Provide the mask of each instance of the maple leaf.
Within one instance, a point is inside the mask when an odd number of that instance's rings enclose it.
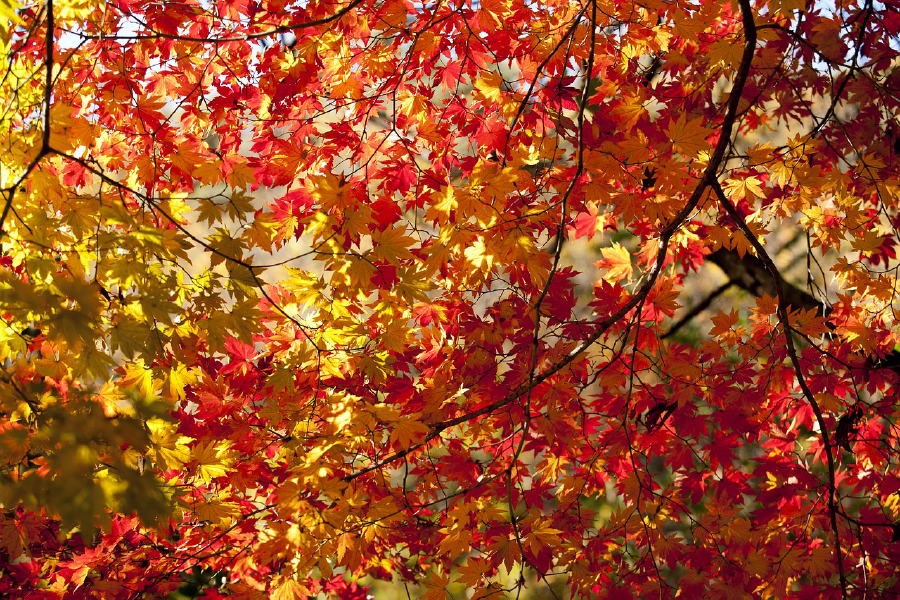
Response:
[[[414,239],[406,235],[403,228],[398,227],[393,229],[382,232],[373,232],[372,237],[374,246],[373,251],[375,255],[392,264],[399,265],[401,260],[405,260],[413,258],[412,253],[407,248],[416,242]]]
[[[439,193],[434,193],[430,195],[431,205],[426,214],[426,218],[431,221],[435,221],[441,224],[446,223],[450,218],[452,212],[456,210],[459,204],[456,198],[452,187],[448,187]]]
[[[189,142],[182,142],[175,151],[169,153],[173,166],[187,174],[191,173],[200,165],[202,160],[201,155],[196,152],[193,144]]]
[[[405,92],[402,97],[399,112],[407,117],[412,121],[417,121],[424,112],[425,106],[425,99],[420,95],[410,92]]]
[[[732,309],[728,314],[721,312],[711,318],[713,326],[709,334],[713,337],[720,337],[726,335],[738,323],[739,315],[736,310]]]
[[[421,596],[425,600],[445,600],[449,595],[447,588],[451,582],[449,574],[434,570],[428,572],[428,577],[421,582],[427,591]]]
[[[493,553],[493,557],[502,561],[507,570],[511,572],[513,568],[521,559],[521,553],[518,545],[515,539],[511,539],[505,536],[500,536],[492,539],[488,547]]]
[[[147,426],[150,431],[150,441],[155,454],[156,461],[164,471],[176,469],[180,469],[182,465],[190,460],[191,452],[186,445],[191,439],[178,434],[174,426],[159,419],[154,419],[147,422]]]
[[[601,249],[601,253],[604,258],[596,263],[597,268],[609,270],[605,278],[609,281],[630,280],[632,272],[631,256],[628,250],[616,242],[610,247]]]
[[[459,582],[470,588],[474,588],[480,584],[489,568],[488,560],[476,558],[469,558],[466,563],[458,567],[459,576],[454,581]]]
[[[198,164],[190,171],[191,175],[205,185],[215,185],[221,182],[224,175],[222,165],[216,162],[209,160],[204,160]]]
[[[233,518],[239,511],[238,505],[234,503],[211,501],[196,503],[192,508],[198,519],[203,520],[210,521],[219,526],[227,526],[232,522]]]
[[[185,399],[185,388],[190,384],[196,382],[196,375],[189,370],[185,365],[179,364],[171,369],[168,374],[166,383],[168,395],[173,398],[181,400]]]
[[[575,239],[586,236],[589,240],[599,231],[601,231],[604,227],[606,219],[605,215],[599,214],[597,206],[593,203],[588,206],[588,211],[579,214],[574,221],[574,225],[570,227],[575,233]]]
[[[741,179],[733,179],[728,181],[724,186],[730,197],[737,201],[744,199],[752,202],[756,198],[764,197],[764,192],[760,186],[761,182],[755,175]]]
[[[465,249],[464,253],[467,259],[477,268],[481,269],[483,268],[490,269],[494,261],[494,255],[490,250],[484,241],[479,239],[475,241],[472,245]]]
[[[446,554],[453,559],[454,559],[464,552],[468,552],[472,546],[473,536],[471,531],[458,529],[452,531],[441,540],[437,551],[442,554]]]
[[[703,126],[703,119],[698,117],[688,122],[686,114],[682,114],[675,120],[671,121],[665,132],[677,151],[689,157],[697,157],[700,152],[709,150],[711,146],[706,140],[714,131]]]
[[[823,575],[829,572],[833,561],[833,553],[831,549],[825,546],[819,546],[812,548],[806,559],[807,567],[814,576]]]
[[[228,454],[228,445],[211,441],[199,444],[190,450],[190,455],[192,459],[196,464],[196,471],[202,480],[208,482],[217,477],[222,477],[234,470],[229,464],[231,461]]]
[[[647,313],[648,317],[671,316],[680,306],[676,301],[679,296],[673,279],[665,278],[659,280],[656,286],[650,292],[647,296],[649,305],[644,309]]]
[[[19,4],[14,0],[2,0],[0,3],[0,15],[3,19],[3,27],[5,32],[8,28],[9,24],[15,25],[21,22],[21,19],[17,16],[15,11]]]
[[[428,426],[417,420],[414,415],[410,415],[405,418],[398,419],[393,424],[394,428],[391,434],[391,441],[396,443],[400,449],[406,449],[415,444],[420,443],[429,432]]]
[[[24,550],[22,535],[14,520],[6,517],[0,517],[0,545],[8,554],[8,556],[14,560],[22,555]]]
[[[274,600],[302,600],[312,593],[309,589],[290,577],[287,577],[275,587],[271,597]]]
[[[669,536],[665,535],[660,535],[654,543],[657,550],[663,557],[678,556],[682,542],[680,536],[676,535]]]
[[[895,310],[900,144],[896,105],[899,18],[891,3],[852,1],[809,8],[799,0],[667,7],[489,0],[457,6],[390,1],[165,3],[129,0],[126,22],[93,0],[49,3],[0,1],[0,42],[4,47],[0,276],[0,470],[3,476],[0,546],[10,562],[0,581],[2,597],[169,596],[187,581],[210,581],[203,593],[247,598],[364,597],[356,577],[380,578],[386,597],[403,581],[417,581],[431,600],[467,587],[472,598],[499,598],[521,568],[566,582],[571,597],[661,595],[660,569],[676,572],[682,597],[838,596],[859,588],[882,594],[900,574],[889,543],[900,508],[896,427],[900,337]],[[852,526],[862,543],[847,545],[841,523]]]
[[[503,98],[503,92],[501,88],[503,81],[499,72],[488,72],[479,77],[475,82],[475,86],[489,104],[498,104],[502,102]]]
[[[327,175],[311,178],[308,184],[312,197],[316,199],[324,209],[335,208],[344,209],[350,206],[350,201],[347,187],[344,182],[331,173],[325,174]]]
[[[728,520],[725,526],[725,534],[729,539],[740,542],[747,542],[750,538],[750,530],[751,524],[747,519],[739,518]]]
[[[741,48],[731,40],[727,39],[722,39],[712,44],[709,49],[708,55],[711,63],[717,65],[721,65],[730,68],[739,63],[742,55]]]

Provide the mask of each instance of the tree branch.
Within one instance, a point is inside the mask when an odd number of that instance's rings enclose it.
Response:
[[[660,338],[665,339],[673,335],[685,325],[691,321],[704,310],[708,308],[716,298],[735,285],[734,281],[730,280],[720,286],[697,304],[693,307]]]
[[[828,428],[821,409],[806,381],[794,342],[789,317],[789,302],[785,284],[778,269],[756,236],[727,197],[718,180],[714,180],[711,184],[719,199],[720,204],[750,242],[758,256],[758,260],[769,274],[778,300],[777,313],[778,319],[782,325],[788,354],[803,395],[814,412],[820,431],[827,461],[829,493],[828,498],[828,506],[839,576],[843,598],[847,598],[847,579],[844,569],[837,517],[836,461],[833,454]]]
[[[741,257],[736,251],[720,248],[706,257],[707,261],[717,265],[728,277],[730,282],[758,297],[767,294],[776,298],[777,292],[775,281],[763,261],[755,256],[748,254]],[[806,291],[782,280],[781,285],[787,305],[797,309],[818,309],[820,316],[826,316],[828,311],[827,307]]]
[[[773,297],[777,296],[776,283],[763,262],[755,256],[748,254],[741,258],[736,251],[720,248],[707,256],[706,260],[718,266],[729,279],[731,283],[758,297],[767,294]],[[826,302],[820,301],[806,291],[781,279],[782,290],[786,304],[793,309],[816,310],[819,316],[826,317],[831,313],[831,308]],[[869,369],[891,369],[900,375],[900,351],[895,350],[883,356],[872,356],[860,357],[860,364]],[[834,330],[836,326],[830,322],[825,323],[829,329]],[[696,316],[696,311],[692,311],[690,317]],[[681,320],[676,327],[684,326]],[[677,329],[674,325],[670,334]]]
[[[696,208],[708,187],[717,183],[717,173],[731,143],[731,137],[739,103],[749,73],[756,47],[756,27],[751,6],[749,0],[739,0],[744,27],[745,43],[740,65],[737,72],[726,113],[722,123],[719,139],[701,179],[684,207],[660,233],[656,258],[646,280],[626,304],[614,313],[603,319],[594,322],[595,331],[564,358],[524,383],[504,397],[481,408],[443,422],[430,424],[430,431],[421,442],[395,452],[376,462],[342,477],[342,481],[352,481],[365,474],[382,468],[424,447],[447,429],[492,412],[514,401],[573,362],[604,335],[612,326],[645,300],[652,289],[665,261],[669,242],[674,234]]]

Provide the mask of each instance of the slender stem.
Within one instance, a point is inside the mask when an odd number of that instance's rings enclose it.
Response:
[[[838,526],[836,501],[837,491],[835,480],[836,464],[831,445],[830,435],[821,409],[806,381],[792,335],[788,309],[788,303],[781,274],[761,243],[734,206],[728,199],[718,180],[711,182],[722,206],[746,237],[769,272],[773,280],[778,300],[777,315],[783,327],[787,350],[799,385],[804,396],[814,412],[821,434],[827,461],[829,491],[828,500],[831,527],[834,538],[836,557],[843,598],[847,598],[847,581],[842,560],[842,552]]]
[[[645,301],[665,263],[669,240],[696,208],[708,187],[716,181],[717,173],[724,159],[731,142],[731,136],[741,96],[749,74],[756,46],[756,28],[752,10],[749,0],[740,0],[740,4],[745,38],[745,45],[716,147],[699,183],[683,208],[660,233],[655,261],[645,281],[628,302],[612,314],[593,323],[595,331],[565,357],[519,386],[504,397],[481,408],[448,420],[430,425],[431,430],[421,442],[387,456],[366,467],[345,475],[342,480],[348,482],[368,473],[382,468],[426,446],[447,429],[492,412],[511,403],[579,358],[617,322]]]

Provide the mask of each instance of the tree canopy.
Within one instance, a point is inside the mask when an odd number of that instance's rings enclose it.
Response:
[[[442,600],[464,587],[476,598],[518,598],[522,590],[589,598],[871,598],[900,593],[900,438],[897,249],[900,215],[900,14],[892,2],[869,0],[350,0],[0,0],[0,191],[0,594],[32,598],[163,598],[190,583],[203,598],[363,598],[374,581],[408,582],[426,600]]]

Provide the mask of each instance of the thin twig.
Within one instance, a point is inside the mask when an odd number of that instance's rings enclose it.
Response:
[[[842,560],[842,553],[837,518],[836,498],[837,492],[835,480],[836,466],[827,425],[820,407],[806,381],[791,331],[788,309],[789,305],[780,272],[756,236],[727,197],[719,182],[714,180],[712,186],[719,198],[719,202],[749,241],[772,277],[778,299],[777,316],[783,327],[787,350],[799,385],[804,396],[814,412],[821,434],[827,461],[829,491],[828,502],[830,519],[835,548],[838,571],[842,592],[842,598],[847,598],[847,581]]]

